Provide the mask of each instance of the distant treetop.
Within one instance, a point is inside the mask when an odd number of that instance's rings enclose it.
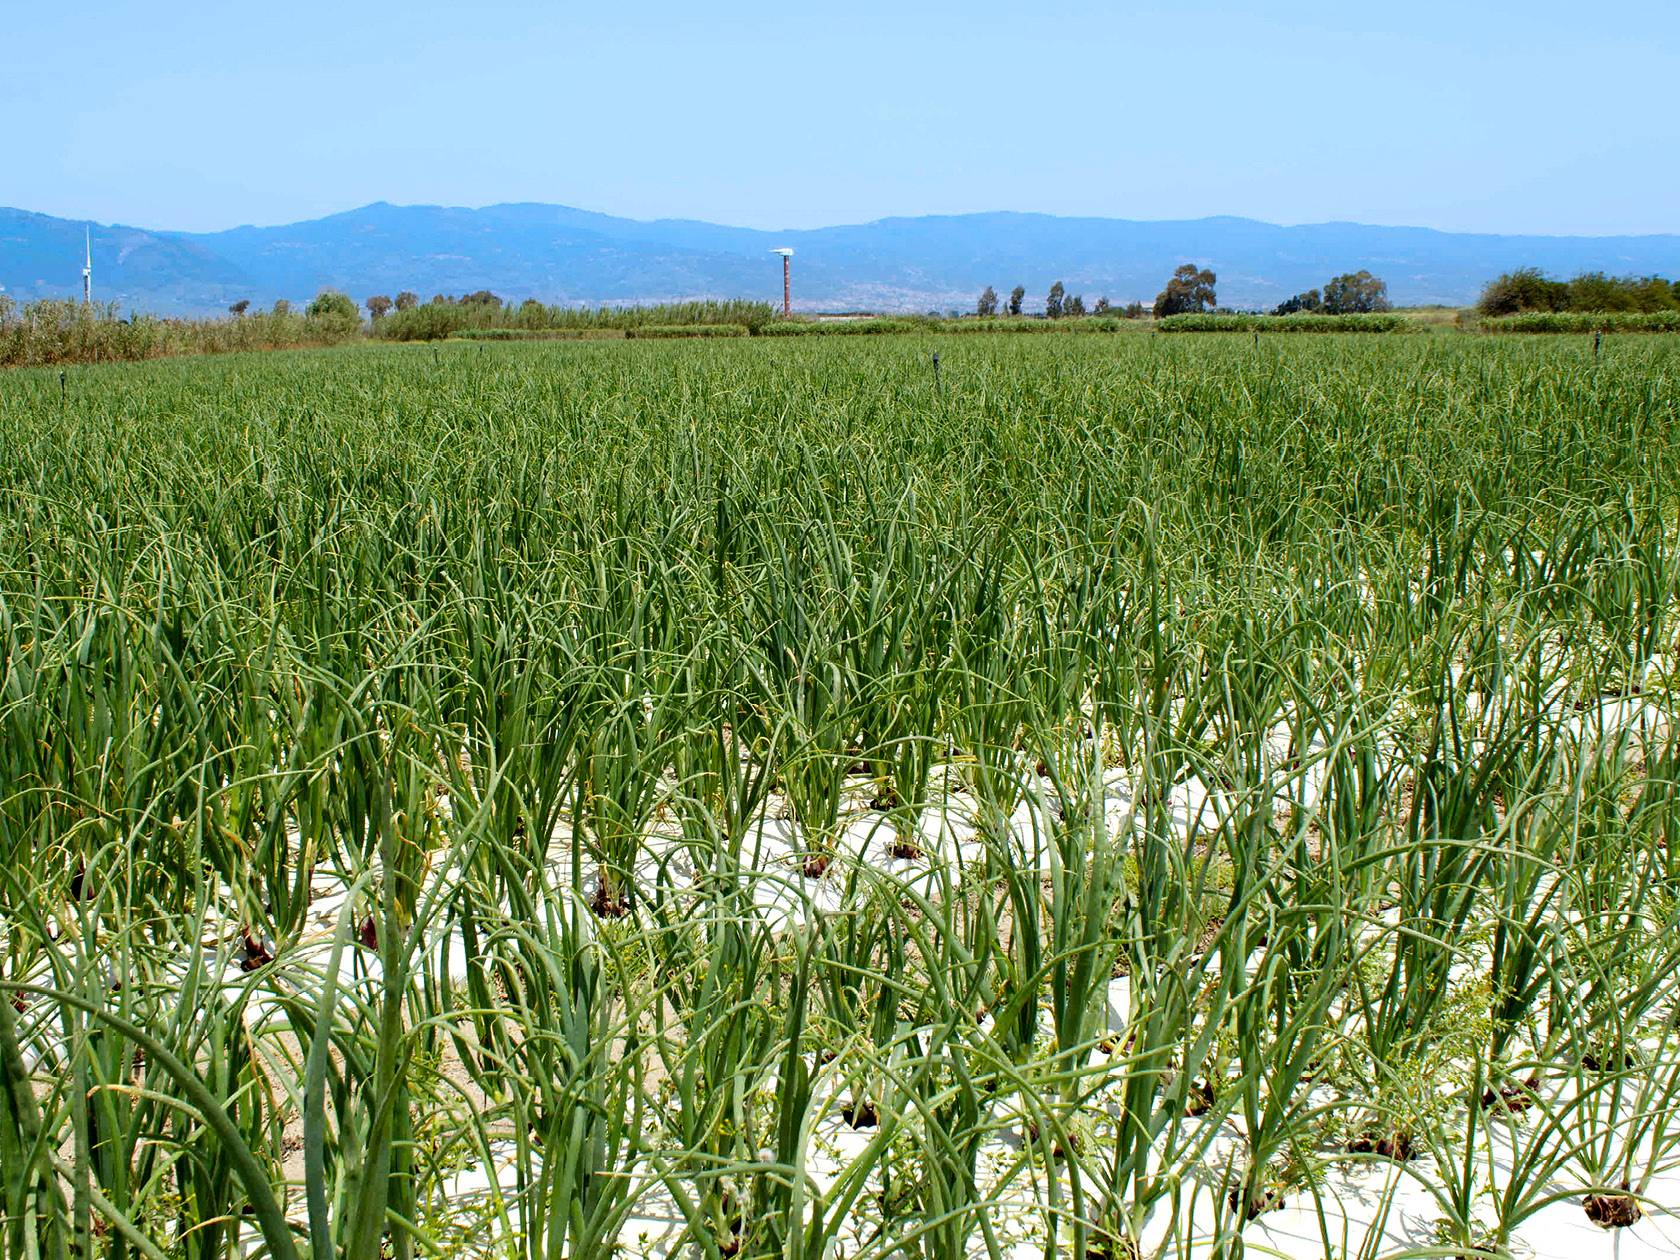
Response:
[[[1680,282],[1671,282],[1659,276],[1611,277],[1602,272],[1581,273],[1569,281],[1553,280],[1536,268],[1522,268],[1499,276],[1485,287],[1477,304],[1480,314],[1494,317],[1525,312],[1653,312],[1680,309]]]
[[[1215,288],[1217,277],[1210,269],[1199,269],[1193,264],[1182,264],[1155,301],[1153,313],[1157,319],[1178,314],[1206,313],[1217,308],[1217,298]]]

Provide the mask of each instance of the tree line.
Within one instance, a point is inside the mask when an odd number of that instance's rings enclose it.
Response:
[[[420,305],[420,299],[414,291],[405,290],[392,297],[380,294],[370,296],[363,301],[372,321],[376,323],[391,311],[409,311]],[[463,306],[499,310],[504,306],[504,300],[486,288],[458,297],[440,293],[433,296],[429,304],[435,306]],[[310,314],[346,314],[359,320],[356,305],[348,295],[332,290],[323,290],[308,308]],[[229,305],[227,310],[236,317],[244,317],[251,307],[250,299],[242,299]],[[289,313],[291,303],[284,298],[275,303],[274,314]],[[533,299],[527,299],[524,306],[540,308],[542,304]]]
[[[488,289],[482,289],[457,297],[440,293],[434,295],[428,304],[437,307],[451,306],[500,310],[506,305],[503,299]],[[373,322],[377,322],[393,309],[399,312],[412,310],[421,304],[415,291],[405,290],[396,294],[394,299],[383,294],[370,296],[363,302]],[[524,308],[543,309],[543,304],[533,298],[527,298],[523,304]]]
[[[441,293],[435,294],[427,305],[438,307],[464,307],[488,310],[501,310],[507,305],[502,298],[486,288],[457,297]],[[393,310],[400,312],[412,310],[421,305],[418,293],[404,289],[393,298],[382,294],[371,295],[363,303],[373,322],[377,322]],[[332,315],[346,315],[359,321],[359,314],[355,303],[348,295],[328,288],[322,291],[308,306],[306,313],[311,316]],[[244,317],[253,305],[249,299],[241,299],[227,306],[228,312],[236,317]],[[278,299],[270,313],[284,315],[291,311],[291,303],[286,299]],[[537,299],[531,298],[522,303],[521,310],[547,310]]]
[[[305,308],[304,317],[313,320],[323,320],[353,328],[360,325],[360,316],[355,303],[349,296],[336,290],[327,289],[321,291]],[[268,313],[270,317],[283,319],[293,314],[293,304],[286,298],[276,300]],[[227,311],[238,319],[243,319],[250,311],[251,305],[250,299],[241,299],[229,305]]]
[[[1135,301],[1123,306],[1116,306],[1105,296],[1099,298],[1088,308],[1083,294],[1070,294],[1063,281],[1058,280],[1050,288],[1045,298],[1044,317],[1051,319],[1074,318],[1089,315],[1118,316],[1130,319],[1142,318],[1149,310],[1143,303]],[[1000,311],[1000,299],[995,289],[989,284],[980,295],[974,313],[981,317],[993,317],[1003,314],[1014,317],[1022,316],[1026,289],[1016,284]]]
[[[1150,307],[1136,301],[1116,309],[1105,296],[1097,301],[1089,314],[1120,314],[1127,318],[1140,318],[1148,312],[1160,319],[1175,315],[1212,313],[1218,310],[1217,273],[1189,262],[1178,267]],[[1289,298],[1272,312],[1279,315],[1303,312],[1330,314],[1356,314],[1389,311],[1386,282],[1363,270],[1335,277],[1324,285]],[[1055,282],[1045,300],[1045,317],[1052,319],[1082,316],[1088,313],[1082,295],[1069,295],[1063,282]],[[984,317],[999,315],[999,298],[994,288],[988,285],[979,298],[975,314]],[[1018,285],[1011,291],[1005,311],[1009,316],[1021,316],[1025,287]]]
[[[1521,268],[1501,275],[1486,285],[1476,306],[1485,317],[1531,312],[1659,312],[1680,310],[1680,284],[1658,276],[1613,277],[1601,272],[1582,273],[1567,281],[1550,278],[1537,268]],[[516,307],[485,288],[459,296],[437,293],[424,306],[437,310],[439,327],[475,326],[484,320],[495,326],[563,327],[580,324],[621,327],[640,321],[640,308],[603,308],[599,311],[547,306],[530,297]],[[1137,300],[1117,307],[1104,295],[1088,307],[1083,294],[1069,293],[1064,281],[1056,281],[1045,296],[1045,319],[1078,318],[1089,314],[1141,318],[1218,312],[1216,273],[1189,262],[1178,267],[1149,307]],[[1322,286],[1293,295],[1271,310],[1277,316],[1304,313],[1335,315],[1379,313],[1391,310],[1386,282],[1364,269],[1333,277]],[[704,322],[724,309],[734,321],[755,324],[769,317],[769,306],[756,303],[696,303],[659,307],[683,313],[664,322]],[[1026,289],[1017,283],[1004,300],[990,284],[979,296],[974,313],[980,317],[1023,316]],[[317,296],[305,310],[309,318],[360,322],[356,305],[346,294],[328,290]],[[417,293],[405,289],[394,296],[371,294],[363,304],[375,326],[391,314],[411,312],[423,306]],[[243,299],[227,307],[235,317],[245,317],[252,303]],[[273,316],[289,315],[292,305],[282,298],[273,305]]]
[[[1293,296],[1277,306],[1271,313],[1278,316],[1299,313],[1337,315],[1382,313],[1391,309],[1385,281],[1364,269],[1335,277],[1326,283],[1322,290],[1315,288]]]
[[[1537,268],[1523,268],[1500,275],[1484,288],[1476,307],[1483,316],[1497,317],[1528,312],[1649,313],[1680,310],[1680,281],[1672,282],[1658,276],[1611,277],[1603,272],[1584,272],[1567,281],[1550,278]]]

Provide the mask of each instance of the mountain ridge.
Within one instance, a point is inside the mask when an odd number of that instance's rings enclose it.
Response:
[[[864,223],[775,231],[676,218],[637,220],[555,203],[506,202],[477,207],[374,203],[313,219],[265,227],[248,224],[206,233],[93,224],[95,297],[131,309],[167,314],[217,314],[233,301],[305,300],[322,288],[342,288],[360,301],[375,292],[459,293],[488,287],[508,299],[583,304],[739,297],[780,298],[780,270],[766,252],[777,244],[794,247],[794,302],[800,309],[967,310],[987,283],[1002,293],[1022,283],[1032,310],[1055,279],[1087,300],[1149,301],[1181,261],[1214,268],[1225,305],[1262,308],[1340,273],[1365,268],[1385,277],[1396,304],[1467,304],[1490,277],[1528,264],[1561,275],[1596,269],[1618,274],[1680,274],[1680,235],[1580,236],[1455,233],[1427,227],[1372,225],[1343,220],[1284,226],[1233,214],[1176,220],[1143,220],[1008,210],[883,218]],[[0,285],[19,301],[79,295],[83,222],[0,206]]]

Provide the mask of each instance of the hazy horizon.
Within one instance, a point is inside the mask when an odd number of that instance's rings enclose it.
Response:
[[[402,209],[430,209],[478,211],[513,205],[562,206],[567,209],[648,223],[689,221],[761,231],[793,233],[840,227],[858,227],[898,220],[1006,215],[1148,223],[1195,222],[1224,219],[1245,221],[1283,228],[1348,226],[1440,232],[1451,235],[1525,236],[1585,239],[1639,236],[1680,236],[1680,228],[1648,232],[1517,232],[1494,229],[1478,232],[1438,228],[1429,224],[1342,219],[1273,220],[1235,212],[1141,220],[1122,214],[1067,214],[1027,207],[983,207],[970,210],[884,213],[861,219],[795,226],[786,224],[768,226],[704,219],[681,213],[643,216],[619,215],[596,206],[557,202],[518,201],[400,202],[382,198],[345,206],[301,219],[239,221],[201,228],[184,228],[171,223],[98,219],[72,214],[57,214],[27,205],[4,205],[0,207],[100,226],[134,228],[149,231],[204,235],[247,228],[276,228],[348,215],[382,204]]]
[[[0,203],[51,215],[187,232],[294,223],[378,202],[459,207],[542,201],[639,219],[686,218],[757,229],[792,230],[925,215],[1003,211],[1153,221],[1232,216],[1285,225],[1347,222],[1493,234],[1616,236],[1680,232],[1680,184],[1668,95],[1680,69],[1680,13],[1657,0],[1611,0],[1589,9],[1555,0],[1466,6],[1423,0],[1401,12],[1353,11],[1332,2],[1061,3],[1028,11],[993,1],[800,9],[745,2],[699,12],[661,0],[628,11],[560,11],[525,0],[494,0],[469,14],[425,0],[396,15],[306,0],[283,11],[106,0],[69,12],[34,6],[13,15],[0,106],[18,121],[0,177]],[[1615,71],[1614,101],[1587,105],[1564,85],[1601,79]]]

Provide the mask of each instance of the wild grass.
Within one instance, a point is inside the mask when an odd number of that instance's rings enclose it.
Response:
[[[1023,1230],[1038,1253],[1090,1257],[1261,1246],[1275,1205],[1317,1205],[1332,1237],[1331,1174],[1423,1188],[1448,1253],[1509,1252],[1554,1204],[1604,1216],[1670,1209],[1680,1146],[1680,886],[1675,699],[1680,354],[1662,339],[1604,346],[1517,339],[984,338],[947,347],[937,376],[921,338],[397,346],[13,373],[0,397],[0,1128],[0,1226],[9,1256],[602,1256],[671,1220],[664,1244],[708,1257],[999,1256]],[[1376,1220],[1356,1222],[1349,1250],[1399,1251]]]
[[[77,302],[45,300],[14,307],[0,301],[0,367],[31,366],[135,360],[171,355],[334,345],[354,339],[359,331],[354,322],[289,313],[257,313],[237,318],[190,320],[143,316],[121,319],[114,304],[86,307]]]

